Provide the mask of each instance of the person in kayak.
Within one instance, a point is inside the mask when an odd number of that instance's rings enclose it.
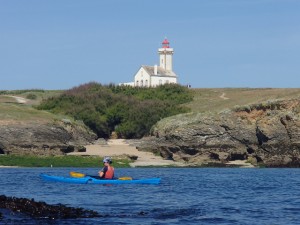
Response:
[[[100,177],[100,178],[105,179],[113,179],[114,177],[114,168],[111,166],[112,162],[112,161],[110,157],[104,157],[103,162],[104,166],[101,171],[98,172]]]

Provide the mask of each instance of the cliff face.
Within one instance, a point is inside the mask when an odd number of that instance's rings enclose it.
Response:
[[[224,111],[218,114],[205,115],[203,114],[184,114],[165,119],[161,121],[153,128],[151,137],[145,138],[142,143],[138,146],[139,150],[152,151],[160,154],[167,159],[172,159],[176,161],[186,161],[189,165],[218,164],[222,164],[236,160],[247,160],[255,165],[260,164],[269,167],[300,167],[300,122],[299,118],[300,104],[300,100],[287,100],[285,101],[268,102],[262,104],[249,106],[229,111]]]
[[[92,142],[96,139],[96,135],[89,131],[83,126],[76,125],[67,120],[63,120],[61,121],[53,121],[53,123],[10,123],[8,124],[2,123],[0,127],[0,154],[17,154],[21,155],[24,154],[47,155],[61,155],[65,153],[76,151],[85,151],[84,145],[86,145]]]

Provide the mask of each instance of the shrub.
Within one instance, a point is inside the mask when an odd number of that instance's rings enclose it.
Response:
[[[66,114],[72,116],[77,120],[81,120],[89,127],[100,137],[108,138],[113,131],[117,132],[118,137],[127,138],[140,138],[149,132],[153,125],[162,118],[180,113],[188,112],[188,109],[179,105],[192,100],[192,95],[187,88],[177,85],[166,85],[155,88],[136,88],[132,87],[111,85],[105,86],[93,82],[76,87],[66,91],[58,97],[54,97],[44,100],[38,107],[38,109],[49,110],[55,113]]]
[[[37,96],[35,94],[31,93],[27,95],[26,98],[29,99],[33,100],[37,99]]]

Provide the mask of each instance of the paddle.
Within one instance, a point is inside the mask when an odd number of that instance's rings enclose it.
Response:
[[[91,176],[89,175],[88,175],[81,173],[71,171],[70,174],[71,177],[80,178],[87,176]],[[132,180],[132,177],[119,177],[118,180]],[[92,176],[90,177],[94,177],[96,176]]]

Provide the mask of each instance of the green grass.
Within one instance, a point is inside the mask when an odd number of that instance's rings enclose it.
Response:
[[[270,100],[279,99],[286,99],[299,98],[300,94],[300,88],[199,88],[190,90],[193,92],[194,98],[192,102],[185,104],[185,106],[191,108],[192,112],[217,112],[221,111],[225,109],[232,109],[237,106],[256,104]],[[229,99],[224,99],[220,97],[224,92],[224,97]]]
[[[30,156],[8,155],[0,155],[0,165],[4,166],[8,166],[31,167],[86,167],[103,167],[102,163],[103,157],[93,156],[49,156],[45,157],[39,156]],[[128,159],[114,159],[113,162],[113,166],[117,168],[128,168],[131,161]]]
[[[17,122],[42,122],[47,123],[51,122],[55,119],[61,119],[61,117],[48,112],[35,109],[33,106],[38,104],[42,100],[54,96],[59,95],[63,91],[55,91],[33,90],[18,90],[14,91],[0,91],[0,121]],[[20,97],[27,98],[28,95],[35,95],[37,99],[29,99],[27,104],[22,104],[18,103],[15,98],[10,96],[16,96]]]
[[[28,100],[28,103],[25,104],[30,105],[37,105],[43,100],[52,97],[57,96],[64,92],[63,90],[42,90],[31,89],[27,90],[19,90],[5,91],[1,91],[0,89],[0,103],[3,102],[8,102],[13,103],[17,102],[13,97],[9,97],[9,96],[13,96],[22,97]]]
[[[73,122],[71,123],[76,123],[80,125],[82,125],[80,121],[76,121],[72,118],[68,116],[64,115],[49,113],[51,112],[40,110],[38,110],[30,105],[21,104],[13,102],[1,102],[2,99],[3,101],[6,97],[0,95],[0,123],[4,124],[25,123],[29,123],[50,124],[55,122],[56,121],[60,121],[63,119],[68,119]]]
[[[0,103],[0,120],[4,120],[25,121],[49,121],[54,119],[58,117],[53,114],[49,113],[45,111],[40,111],[35,109],[30,106],[23,105],[19,104],[4,103]]]
[[[191,112],[218,112],[227,109],[232,109],[238,106],[242,106],[260,103],[266,101],[276,99],[282,99],[299,98],[300,94],[300,89],[290,88],[197,88],[189,90],[193,93],[194,97],[193,101],[183,105],[191,108]],[[14,91],[0,91],[0,120],[29,121],[41,121],[48,122],[54,119],[61,119],[61,117],[45,111],[37,110],[31,106],[38,104],[43,99],[44,99],[61,94],[64,91],[58,90],[18,90]],[[31,94],[37,95],[37,99],[31,100],[29,104],[18,104],[14,98],[6,96],[3,94],[25,97]],[[224,92],[226,98],[226,101],[220,97]]]

